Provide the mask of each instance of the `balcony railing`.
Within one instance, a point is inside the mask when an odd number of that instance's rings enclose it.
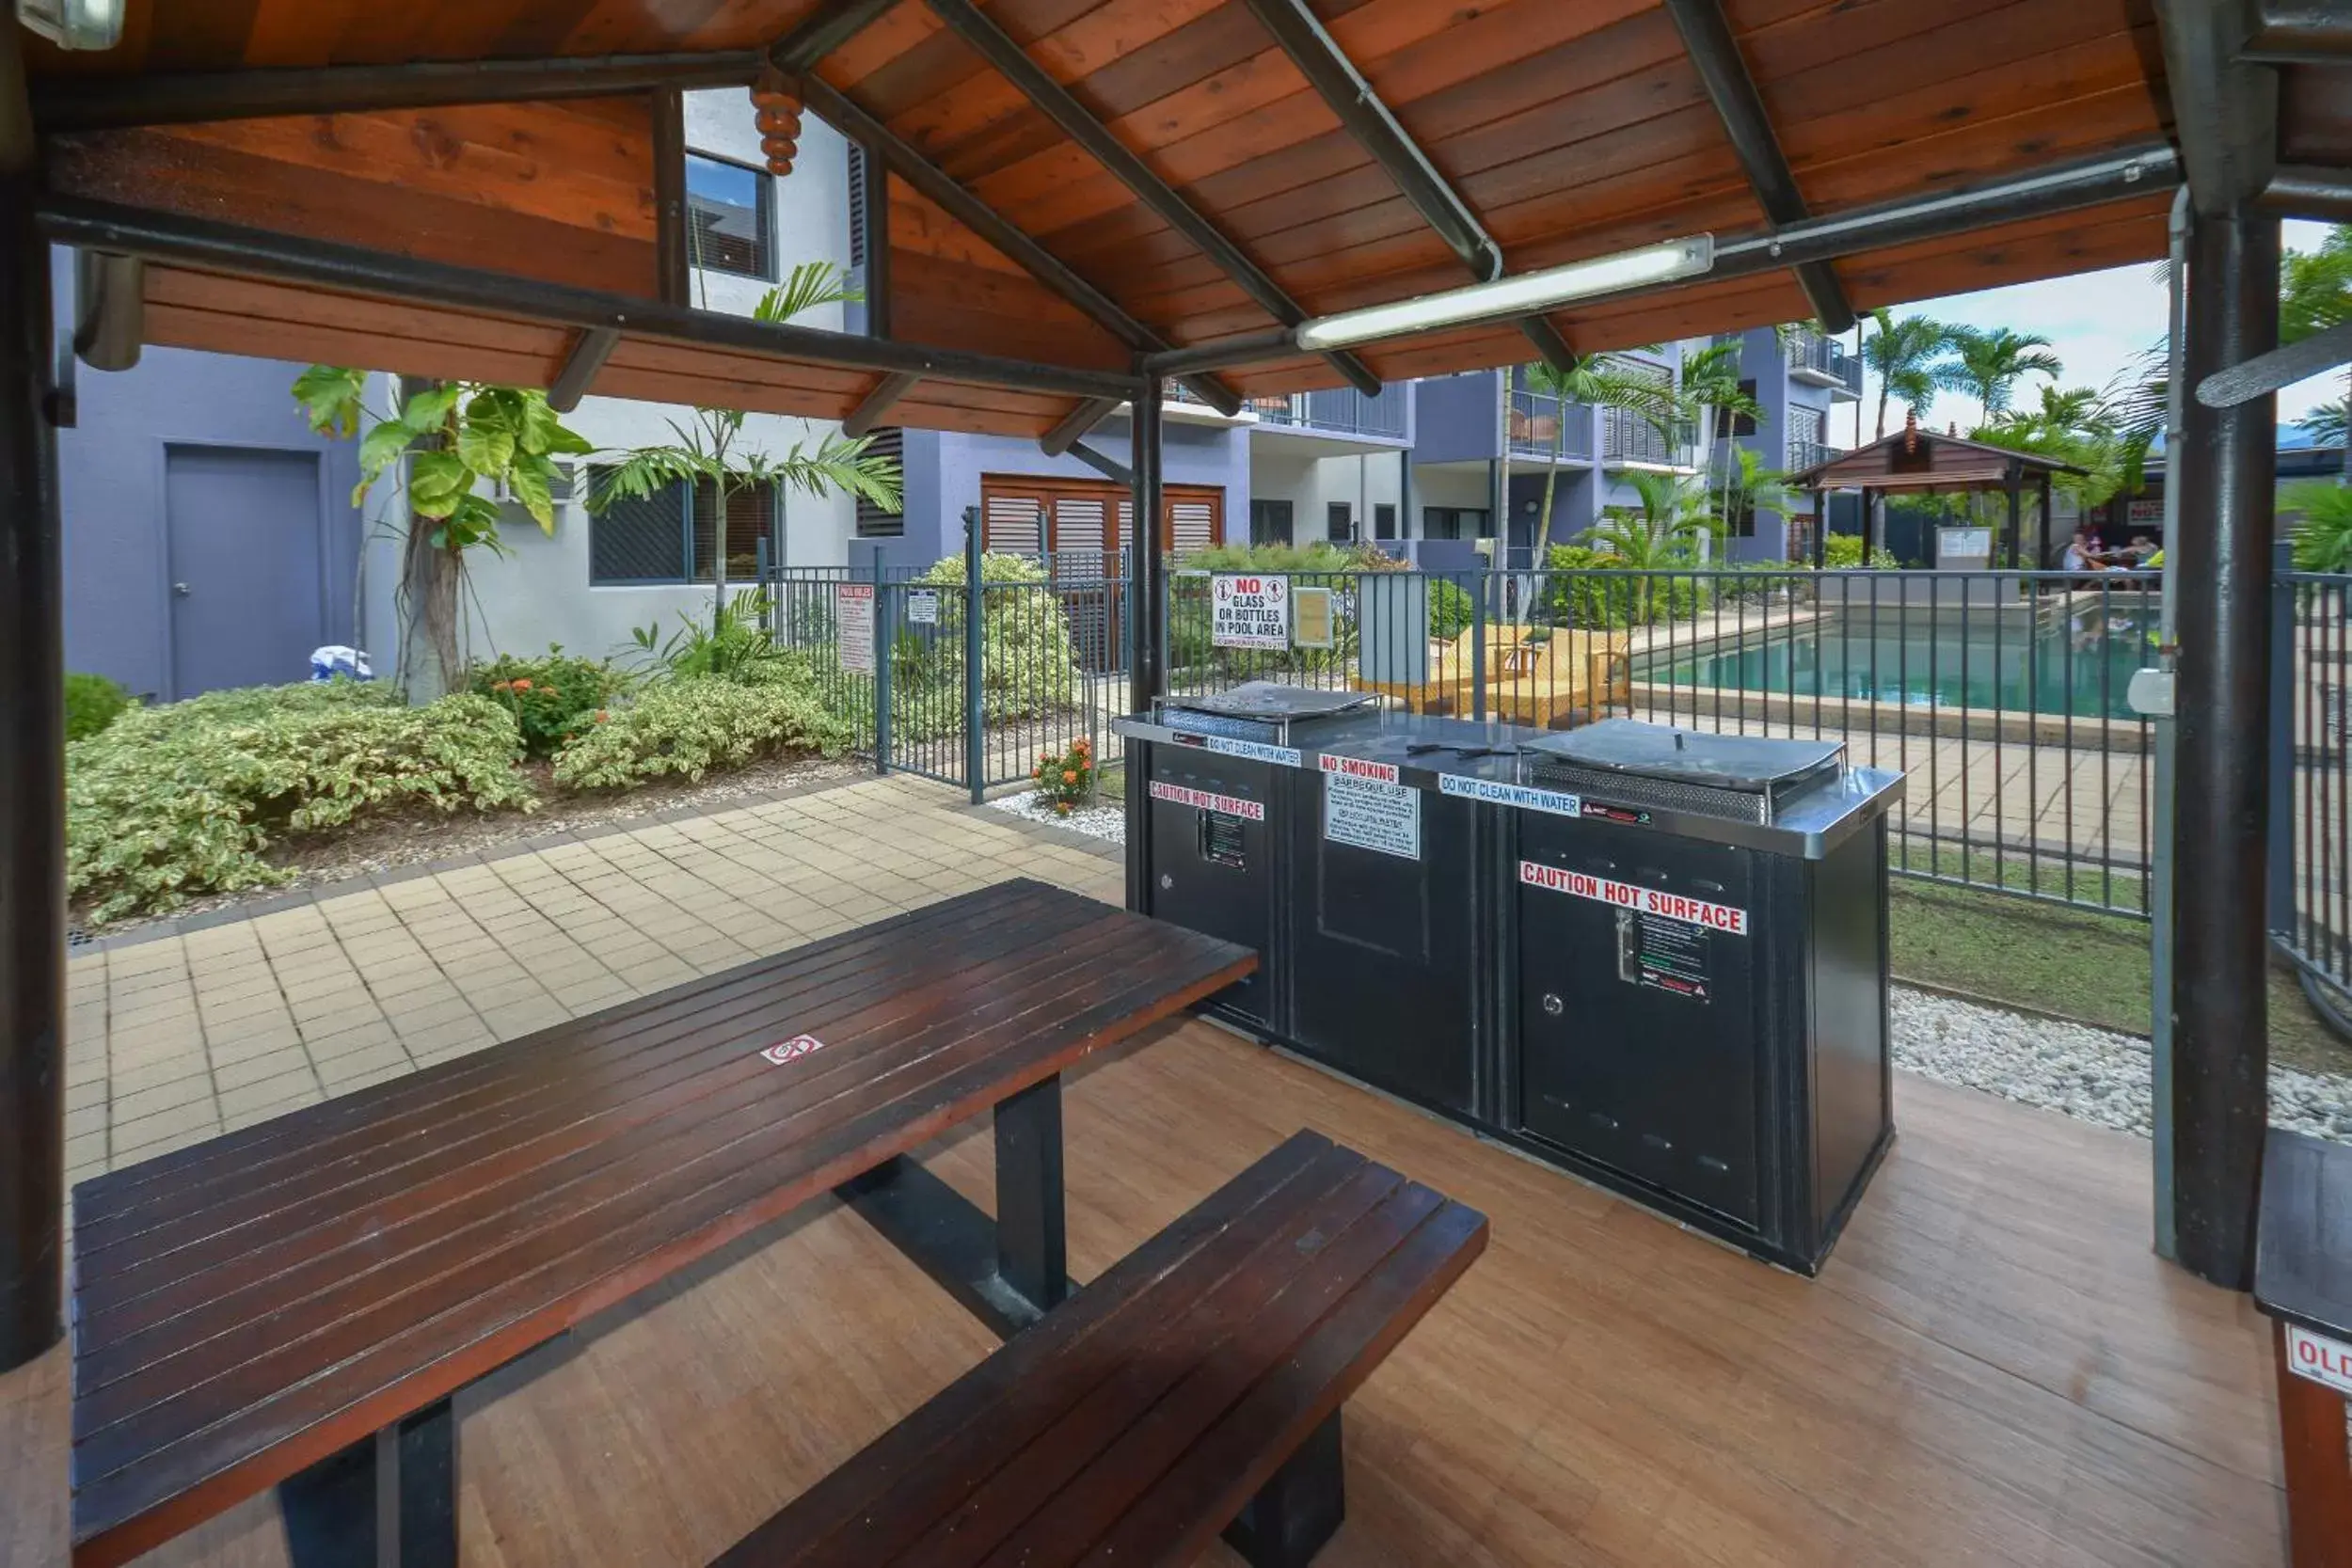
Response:
[[[1838,341],[1808,330],[1788,333],[1785,351],[1788,372],[1841,385],[1858,398],[1862,394],[1863,370],[1860,360]]]
[[[1557,457],[1589,462],[1593,455],[1594,408],[1588,404],[1564,402],[1557,397],[1522,390],[1513,391],[1510,420],[1510,446],[1514,454],[1540,458]]]
[[[1351,387],[1293,394],[1252,397],[1245,404],[1263,424],[1400,440],[1406,435],[1406,405],[1408,391],[1405,384],[1386,386],[1377,397],[1367,397]]]
[[[1681,462],[1684,454],[1651,423],[1625,410],[1616,408],[1599,409],[1604,461],[1611,463],[1634,463],[1671,466]]]
[[[1803,471],[1844,454],[1846,448],[1807,438],[1790,437],[1787,443],[1785,471],[1792,473]]]

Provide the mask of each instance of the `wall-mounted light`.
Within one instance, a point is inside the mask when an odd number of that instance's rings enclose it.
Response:
[[[1293,338],[1301,349],[1322,352],[1438,328],[1535,314],[1572,302],[1698,275],[1711,270],[1715,254],[1712,235],[1702,234],[1421,296],[1307,321],[1295,327]]]
[[[17,0],[16,12],[24,24],[68,51],[102,51],[113,48],[121,40],[127,0]]]

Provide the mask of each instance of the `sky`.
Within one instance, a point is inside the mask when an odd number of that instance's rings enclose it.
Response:
[[[1915,303],[1897,309],[1897,315],[1923,314],[1937,320],[1988,328],[1999,326],[2049,339],[2065,368],[2061,385],[2104,389],[2141,354],[2166,335],[2168,309],[2167,290],[2156,278],[2155,268],[2145,263]],[[2288,424],[2317,404],[2344,394],[2344,372],[2340,371],[2290,387],[2279,396],[2280,423]],[[1980,406],[1964,393],[1941,392],[1921,421],[1940,430],[1955,420],[1963,432],[1979,421]],[[2327,229],[2324,225],[2291,219],[2282,226],[2288,249],[2315,250]],[[1862,441],[1874,437],[1879,390],[1876,375],[1867,375],[1862,409]],[[1832,440],[1844,445],[1855,439],[1849,409],[1833,417]],[[2035,376],[2021,384],[2013,400],[2018,406],[2032,406],[2046,378]],[[1898,401],[1888,405],[1889,429],[1899,426],[1903,406]]]

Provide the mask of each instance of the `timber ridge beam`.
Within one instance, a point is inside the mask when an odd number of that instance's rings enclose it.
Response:
[[[1758,89],[1741,55],[1720,0],[1663,0],[1767,220],[1777,229],[1804,222],[1811,215],[1772,125]],[[1791,269],[1824,329],[1834,336],[1853,326],[1856,314],[1829,261],[1820,261],[1798,263]]]
[[[1647,285],[1596,298],[1621,300],[1668,293],[1694,282],[1740,277],[1879,249],[1958,236],[1991,227],[2076,211],[2177,187],[2183,181],[2181,158],[2167,143],[2153,143],[2087,160],[2074,161],[1980,186],[1833,214],[1773,232],[1747,235],[1717,243],[1713,268],[1699,278]],[[1258,365],[1296,357],[1297,349],[1286,331],[1238,336],[1145,357],[1144,370],[1164,376]]]
[[[1210,224],[991,19],[968,0],[926,0],[940,20],[1145,204],[1211,261],[1255,303],[1286,327],[1296,327],[1310,314],[1224,234]],[[1355,354],[1340,351],[1321,356],[1366,396],[1378,397],[1383,383]]]
[[[1397,119],[1303,0],[1246,0],[1249,8],[1359,146],[1383,169],[1479,282],[1492,281],[1504,272],[1503,253],[1473,212]],[[1578,356],[1549,318],[1538,312],[1518,324],[1546,362],[1562,371],[1573,369]]]
[[[748,86],[769,62],[764,50],[308,68],[263,68],[226,71],[40,79],[31,89],[35,124],[45,134],[242,119],[618,96],[663,88],[688,89]]]
[[[228,274],[580,329],[611,328],[627,336],[876,372],[913,372],[926,377],[1077,398],[1131,396],[1133,374],[1054,366],[711,312],[647,298],[572,286],[56,193],[42,193],[35,202],[38,228],[52,242]]]
[[[1144,324],[934,165],[922,152],[812,71],[800,78],[803,102],[824,120],[866,148],[869,160],[878,159],[925,197],[1142,356],[1168,351],[1167,342]],[[1240,397],[1213,376],[1188,377],[1185,384],[1228,418],[1240,410]],[[885,182],[877,182],[887,201]]]

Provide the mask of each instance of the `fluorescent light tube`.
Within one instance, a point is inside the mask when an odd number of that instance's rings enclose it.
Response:
[[[1453,290],[1303,322],[1294,331],[1299,348],[1320,352],[1449,326],[1537,313],[1566,303],[1707,273],[1713,266],[1714,244],[1711,234],[1701,234]]]
[[[121,40],[124,24],[125,0],[17,0],[17,14],[24,25],[67,50],[104,51],[115,47]]]

